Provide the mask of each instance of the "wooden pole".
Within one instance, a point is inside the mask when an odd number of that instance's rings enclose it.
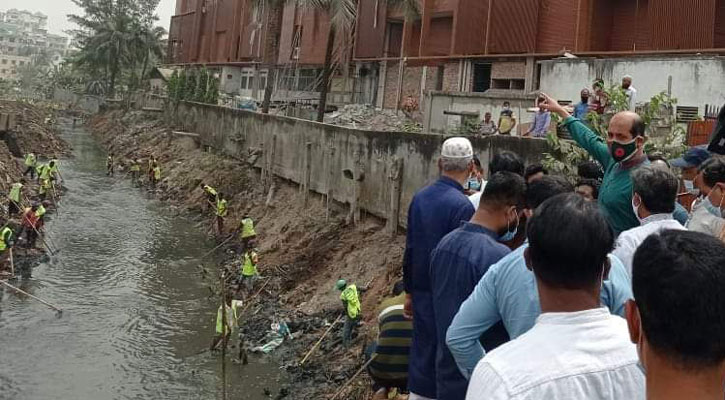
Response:
[[[9,249],[9,255],[11,270],[11,277],[14,278],[15,278],[14,261],[13,255],[13,251],[12,247],[10,248]]]
[[[45,305],[55,310],[59,313],[62,313],[62,309],[59,308],[44,300],[30,294],[22,290],[7,283],[6,281],[0,280],[0,284],[2,284],[16,291],[44,304]]]
[[[311,151],[312,143],[307,141],[306,146],[305,158],[304,181],[304,208],[307,208],[310,190],[311,176]]]
[[[392,238],[397,234],[398,224],[399,224],[400,202],[402,184],[403,158],[397,158],[392,162],[391,170],[389,177],[391,181],[390,204],[388,219],[386,227]]]
[[[306,361],[309,357],[320,344],[323,340],[329,333],[336,324],[340,321],[343,316],[341,314],[325,332],[323,335],[308,352],[305,356],[301,361],[299,365],[302,366]]]
[[[215,251],[221,247],[225,244],[235,236],[233,233],[231,236],[215,247],[211,250],[206,253],[201,257],[202,259],[204,258]]]
[[[247,304],[245,304],[240,313],[246,311],[246,310],[251,304],[251,300],[257,297],[272,279],[273,278],[269,277],[259,290],[253,295],[247,299]]]
[[[370,365],[372,361],[374,361],[377,356],[377,354],[372,357],[364,364],[360,367],[354,375],[350,378],[345,383],[335,394],[330,400],[335,400],[352,382],[362,371]]]

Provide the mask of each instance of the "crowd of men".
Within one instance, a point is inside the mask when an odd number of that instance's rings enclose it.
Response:
[[[539,108],[558,115],[574,140],[594,159],[578,166],[578,179],[574,186],[565,177],[550,175],[540,164],[527,166],[514,152],[500,152],[489,161],[487,181],[468,139],[452,137],[444,142],[439,161],[440,179],[416,193],[409,207],[407,237],[403,268],[404,288],[398,288],[379,315],[380,333],[377,343],[407,343],[409,353],[391,345],[379,346],[368,369],[381,399],[393,388],[410,391],[410,400],[440,399],[723,399],[725,395],[725,194],[725,159],[700,148],[689,148],[682,158],[671,160],[645,154],[645,124],[640,116],[628,110],[612,117],[606,140],[601,140],[589,127],[550,97],[542,94]]]

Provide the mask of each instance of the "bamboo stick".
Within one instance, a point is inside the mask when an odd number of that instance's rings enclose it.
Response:
[[[343,315],[340,315],[326,331],[323,335],[308,352],[302,360],[299,365],[302,366],[306,361],[309,357],[320,344],[323,340],[329,333],[332,329],[341,319]]]
[[[348,379],[334,395],[330,400],[335,400],[363,370],[370,365],[372,361],[374,361],[377,356],[377,354],[374,355],[374,356],[369,359],[366,363],[362,365],[352,377]]]
[[[16,291],[44,304],[45,305],[55,310],[59,313],[62,313],[62,309],[53,305],[50,303],[42,299],[28,293],[22,290],[7,283],[6,281],[0,280],[0,284],[2,284]]]

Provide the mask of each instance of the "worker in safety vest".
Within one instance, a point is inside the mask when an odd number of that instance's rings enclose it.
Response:
[[[206,197],[207,202],[206,203],[206,210],[208,211],[211,207],[216,205],[217,201],[217,197],[218,193],[216,189],[202,182],[200,185]]]
[[[25,155],[25,159],[24,163],[26,167],[26,169],[24,173],[23,172],[23,176],[26,176],[29,172],[30,174],[31,179],[35,179],[35,173],[37,165],[37,160],[35,154],[31,153],[29,153]]]
[[[132,183],[136,183],[139,180],[140,176],[141,165],[139,160],[138,159],[134,159],[131,163],[130,167],[130,171],[131,179]]]
[[[14,243],[14,233],[12,229],[6,225],[3,224],[0,230],[0,267],[5,267],[6,261],[9,255],[9,249],[13,247]]]
[[[37,231],[41,232],[44,226],[45,221],[44,218],[47,212],[47,206],[48,208],[51,204],[47,201],[41,201],[36,212],[36,216],[38,217]]]
[[[160,181],[161,177],[161,170],[158,164],[154,162],[153,166],[150,181],[152,185],[152,188],[155,188],[157,183]]]
[[[108,176],[113,176],[114,174],[114,155],[113,153],[109,153],[108,157],[107,155],[106,166],[107,169],[106,174]]]
[[[154,179],[154,168],[156,167],[157,161],[154,155],[152,154],[151,154],[148,160],[148,164],[147,171],[146,171],[149,182],[152,182]]]
[[[219,306],[216,317],[215,330],[215,335],[210,346],[210,351],[215,351],[219,344],[225,336],[228,338],[233,330],[238,328],[239,308],[243,302],[233,299],[231,295],[226,294],[224,308],[226,312],[226,327],[223,320],[222,306]]]
[[[256,238],[256,233],[253,219],[249,217],[247,213],[245,213],[240,223],[238,230],[242,244],[242,252],[249,248],[253,245],[249,244]]]
[[[350,344],[353,328],[357,325],[360,318],[361,306],[357,287],[353,284],[347,285],[347,282],[343,279],[339,279],[336,284],[336,288],[341,292],[340,298],[342,302],[346,317],[343,330],[343,346],[348,348]]]
[[[8,206],[8,215],[12,216],[21,212],[21,206],[22,188],[26,182],[24,178],[21,178],[20,182],[17,182],[12,185],[8,197],[9,201]]]
[[[218,234],[221,235],[223,234],[224,223],[224,219],[228,212],[227,201],[224,197],[224,193],[218,192],[216,204],[216,218]]]
[[[24,210],[22,221],[22,228],[20,236],[25,235],[26,243],[26,247],[31,248],[35,247],[36,242],[38,237],[38,225],[40,218],[36,215],[41,203],[33,202],[32,205]]]
[[[253,248],[253,242],[251,240],[249,248],[245,249],[242,255],[241,264],[241,282],[247,293],[249,295],[253,289],[254,283],[257,279],[259,274],[257,268],[259,260],[258,251]]]
[[[59,178],[60,177],[59,168],[59,164],[57,159],[51,159],[49,163],[48,163],[50,178],[52,180],[57,180],[56,176],[57,174]]]
[[[49,179],[42,179],[40,185],[38,193],[38,196],[41,200],[42,201],[46,199],[47,194],[51,189],[51,183]]]

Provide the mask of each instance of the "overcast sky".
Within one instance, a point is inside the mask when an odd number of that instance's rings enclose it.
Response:
[[[63,32],[76,26],[69,22],[66,16],[70,13],[79,13],[78,8],[73,4],[71,0],[0,0],[0,11],[5,11],[12,8],[23,9],[33,12],[40,11],[48,16],[48,28],[51,33],[61,34],[69,36]],[[156,13],[160,17],[158,24],[162,26],[168,30],[171,17],[175,10],[175,0],[161,0]]]

